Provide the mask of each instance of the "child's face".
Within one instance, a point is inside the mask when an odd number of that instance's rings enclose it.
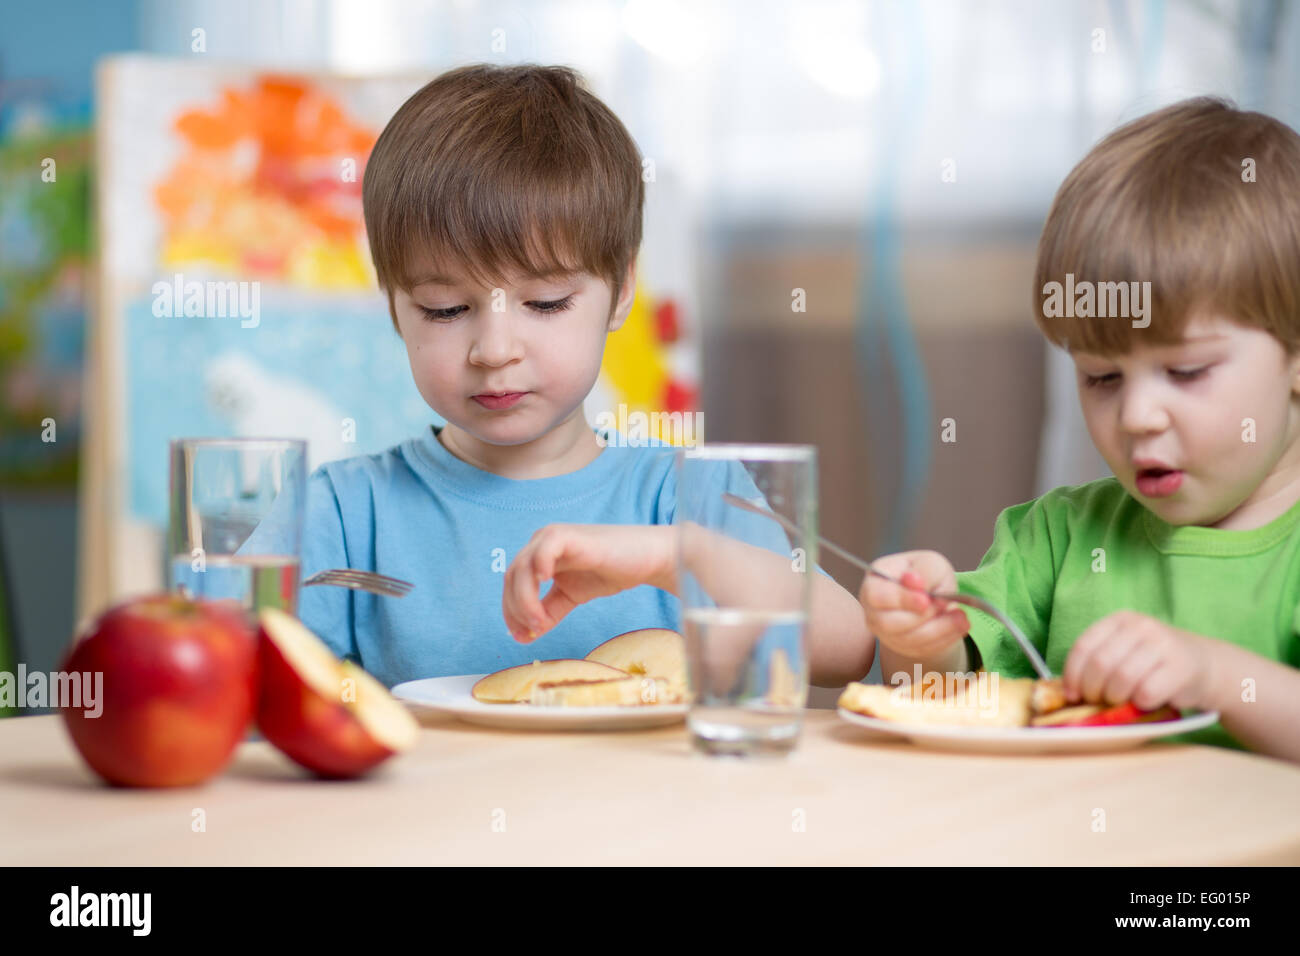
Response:
[[[417,388],[427,403],[445,420],[480,441],[494,445],[517,445],[535,440],[570,418],[593,387],[600,368],[606,333],[620,327],[633,300],[631,274],[611,317],[612,292],[608,283],[586,272],[547,278],[514,275],[495,288],[478,286],[462,276],[445,274],[417,284],[409,293],[398,289],[394,296],[396,315]]]
[[[1281,512],[1268,499],[1294,492],[1300,473],[1300,356],[1288,358],[1281,343],[1268,333],[1220,319],[1197,318],[1189,321],[1182,343],[1166,346],[1137,346],[1130,354],[1110,357],[1074,352],[1080,401],[1092,440],[1122,485],[1153,513],[1171,524],[1234,527],[1257,527]]]

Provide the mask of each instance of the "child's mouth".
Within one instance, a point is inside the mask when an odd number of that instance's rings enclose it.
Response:
[[[1184,473],[1180,470],[1156,468],[1148,468],[1137,471],[1136,484],[1139,491],[1144,497],[1163,497],[1171,495],[1177,491],[1181,485]]]
[[[486,408],[493,410],[499,410],[510,408],[528,394],[527,392],[513,392],[498,395],[485,393],[472,396],[473,400]]]

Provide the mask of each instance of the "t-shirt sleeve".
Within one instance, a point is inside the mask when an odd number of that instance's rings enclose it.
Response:
[[[998,607],[1020,627],[1032,643],[1045,655],[1056,575],[1054,543],[1063,552],[1064,519],[1055,514],[1054,504],[1045,497],[1004,509],[996,520],[992,545],[974,571],[957,572],[958,592],[980,597]],[[971,626],[970,636],[981,654],[984,668],[1011,677],[1037,676],[1014,637],[991,617],[976,608],[963,607]]]
[[[307,506],[290,485],[280,492],[272,503],[270,509],[235,552],[236,555],[291,555],[299,553],[301,542],[297,523]]]
[[[341,505],[332,480],[322,465],[308,477],[306,507],[302,537],[301,568],[303,580],[322,570],[350,567]],[[355,637],[352,589],[328,585],[300,588],[298,614],[301,621],[324,641],[337,656],[350,658],[362,665]]]

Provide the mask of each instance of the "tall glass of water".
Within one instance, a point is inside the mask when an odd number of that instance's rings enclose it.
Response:
[[[677,452],[677,508],[678,570],[691,697],[688,721],[693,746],[706,753],[743,755],[787,752],[797,744],[807,697],[809,670],[805,632],[817,559],[816,450],[812,446],[704,444]],[[788,531],[776,520],[727,503],[723,494],[730,494],[784,516],[798,532]]]
[[[298,596],[302,529],[305,506],[307,455],[306,441],[293,439],[228,438],[173,440],[170,444],[170,495],[168,588],[211,600],[234,600],[251,615],[272,606],[295,615]]]

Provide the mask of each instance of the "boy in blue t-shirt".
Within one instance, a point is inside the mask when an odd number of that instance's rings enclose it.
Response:
[[[340,655],[351,657],[388,685],[415,678],[487,672],[539,658],[581,657],[609,637],[642,627],[680,628],[675,576],[658,560],[670,550],[675,503],[673,447],[629,447],[616,433],[599,436],[586,423],[582,404],[598,377],[606,334],[621,327],[632,305],[644,190],[640,153],[618,118],[566,68],[480,65],[448,71],[414,94],[386,126],[368,159],[363,188],[365,221],[374,263],[420,395],[447,423],[384,452],[325,464],[310,475],[302,549],[304,577],[331,567],[376,571],[416,583],[411,594],[398,600],[334,586],[303,589],[298,616]],[[857,599],[822,572],[814,580],[809,626],[810,678],[835,687],[867,673],[874,649]],[[760,560],[736,567],[737,588],[762,588],[765,573],[790,575],[789,556],[773,564]],[[514,609],[524,589],[549,581],[546,608]],[[727,487],[749,499],[757,492],[738,468]]]

